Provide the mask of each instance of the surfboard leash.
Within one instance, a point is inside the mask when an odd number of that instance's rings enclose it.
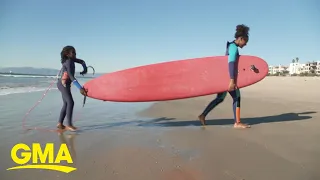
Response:
[[[82,107],[84,107],[84,104],[85,106],[87,96],[84,96],[83,102],[83,106]],[[93,71],[93,77],[95,73],[95,69],[91,66],[87,66],[87,68],[91,68]],[[84,76],[84,74],[80,74],[83,76]],[[87,91],[87,90],[86,89],[86,91]]]
[[[90,66],[87,66],[87,68],[91,68],[93,71],[93,77],[95,73],[95,71],[94,67]],[[84,104],[85,106],[87,96],[84,96],[83,102],[83,106],[82,107],[84,107]],[[83,76],[84,76],[84,73],[79,73]],[[87,91],[87,90],[86,89],[86,91]]]

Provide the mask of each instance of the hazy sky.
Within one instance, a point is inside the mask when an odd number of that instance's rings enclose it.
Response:
[[[231,0],[227,1],[207,0],[94,0],[51,0],[0,0],[0,66],[27,66],[55,68],[60,69],[60,52],[64,45],[71,45],[76,46],[78,57],[86,61],[88,65],[94,66],[97,72],[108,72],[145,64],[174,60],[198,57],[224,55],[226,41],[232,41],[236,25],[244,23],[251,28],[249,45],[241,50],[240,54],[248,54],[261,57],[271,64],[288,64],[294,57],[299,57],[302,62],[310,60],[320,60],[320,1],[312,0],[259,1],[255,0]]]

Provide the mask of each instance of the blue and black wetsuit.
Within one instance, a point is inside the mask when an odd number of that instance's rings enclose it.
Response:
[[[74,76],[75,72],[75,62],[82,64],[83,67],[86,71],[86,65],[84,61],[82,60],[77,59],[75,60],[67,60],[62,64],[62,68],[61,70],[62,74],[57,83],[57,86],[62,95],[63,102],[63,106],[61,110],[59,119],[59,123],[63,124],[64,119],[67,114],[68,124],[70,126],[72,126],[72,120],[74,103],[71,91],[71,83],[72,83],[80,90],[82,87]]]
[[[227,46],[226,55],[228,55],[229,72],[230,78],[231,79],[235,79],[236,82],[239,56],[238,47],[234,42],[227,42]],[[231,91],[229,93],[233,99],[233,110],[235,122],[238,123],[240,122],[240,93],[239,89],[235,89],[237,90]],[[218,93],[216,98],[212,101],[209,104],[203,112],[202,115],[207,116],[208,113],[224,100],[227,94],[227,92],[221,92],[223,93]]]

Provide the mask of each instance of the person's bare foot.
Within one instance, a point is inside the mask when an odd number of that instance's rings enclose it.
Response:
[[[66,129],[72,131],[76,131],[78,129],[76,127],[72,126],[66,126]]]
[[[57,125],[58,130],[59,129],[65,129],[65,126],[63,124],[59,123]]]
[[[234,126],[234,128],[240,129],[251,128],[251,126],[246,124],[240,123],[235,123]]]
[[[205,116],[203,115],[199,115],[198,117],[203,127],[204,125],[205,127],[206,123]]]

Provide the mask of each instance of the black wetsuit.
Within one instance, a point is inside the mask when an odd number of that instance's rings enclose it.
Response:
[[[82,87],[74,76],[75,72],[75,62],[82,64],[82,65],[86,70],[86,65],[84,61],[82,60],[77,59],[75,60],[66,60],[62,65],[61,74],[62,72],[62,74],[57,83],[57,86],[62,95],[63,102],[63,106],[61,110],[59,119],[59,123],[63,124],[66,115],[67,115],[68,123],[69,126],[72,126],[72,119],[73,113],[74,103],[71,91],[71,83],[75,83],[73,84],[80,90]]]
[[[228,55],[229,72],[231,80],[232,79],[236,79],[237,77],[237,70],[239,57],[238,46],[233,42],[227,42],[227,46],[226,55]],[[239,123],[240,121],[240,99],[241,97],[239,88],[234,90],[229,92],[233,99],[233,110],[235,123]],[[222,102],[223,102],[228,92],[224,92],[218,93],[216,98],[212,101],[211,101],[203,112],[202,115],[207,116],[208,113],[218,105]]]

